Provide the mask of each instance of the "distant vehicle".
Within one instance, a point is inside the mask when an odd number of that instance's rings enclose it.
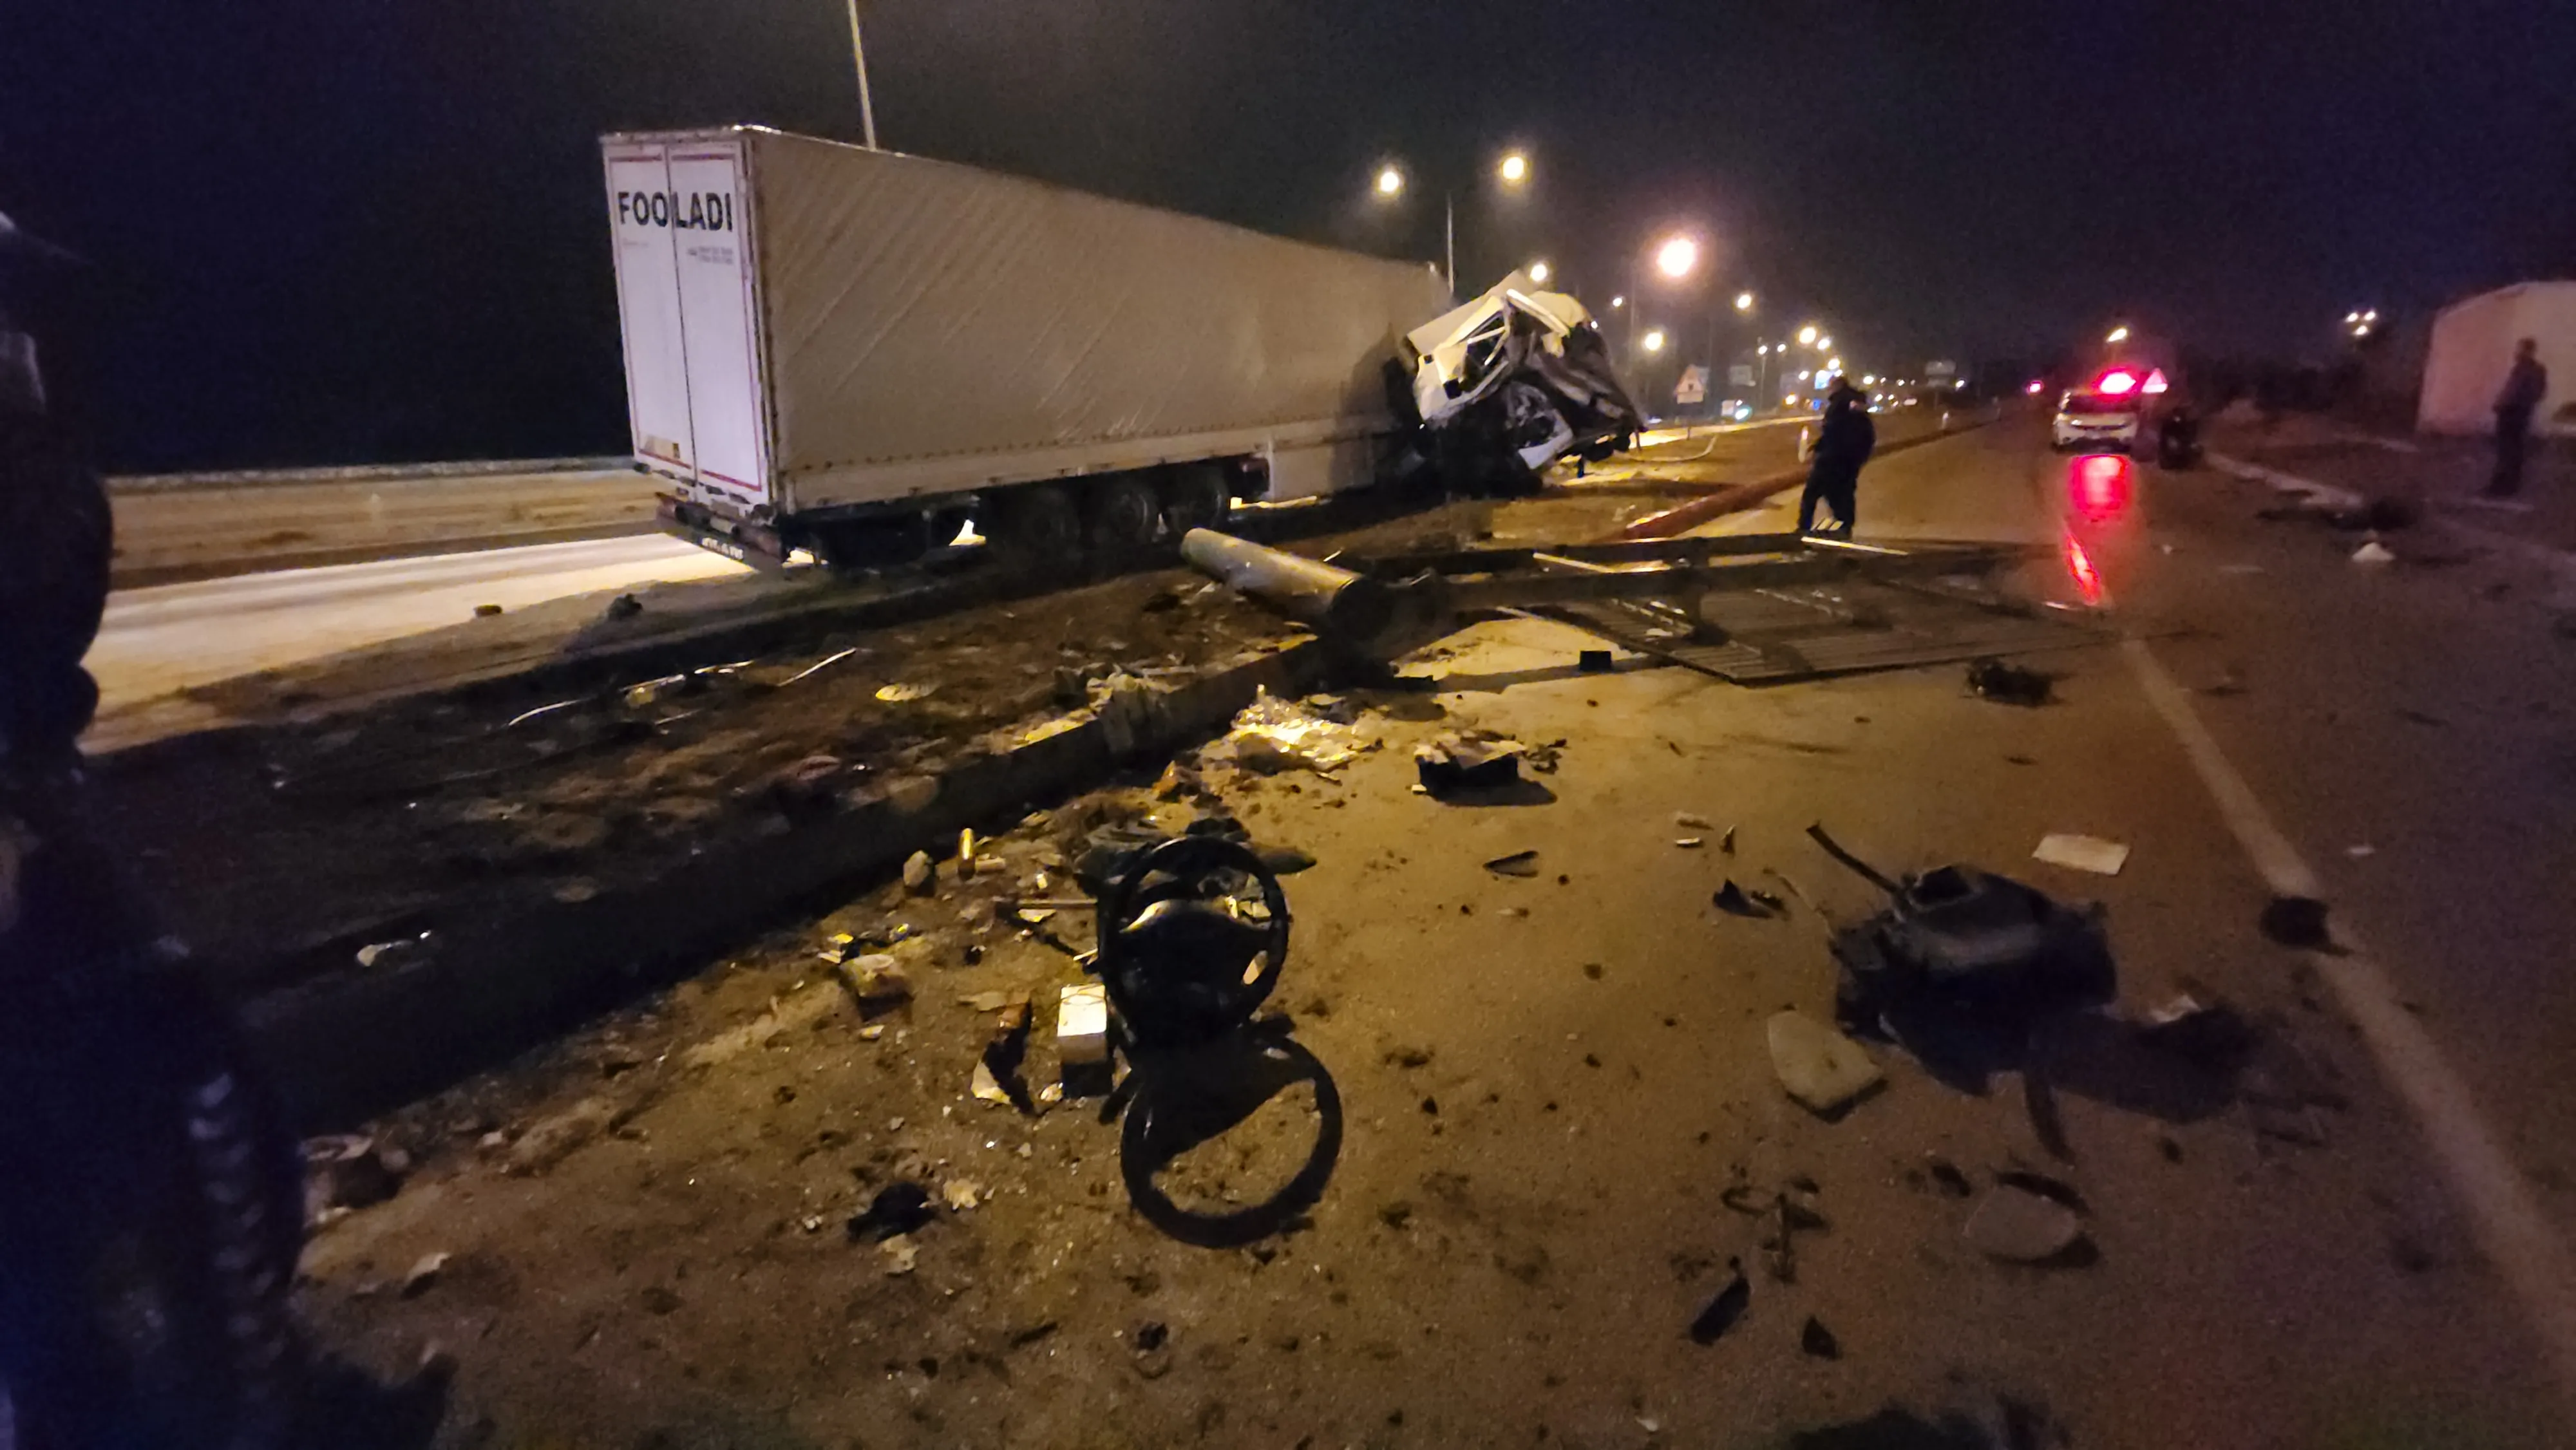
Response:
[[[1192,527],[1221,524],[1234,499],[1305,497],[1372,482],[1414,457],[1415,425],[1383,376],[1411,331],[1453,310],[1450,290],[1430,268],[1329,249],[973,168],[747,126],[602,138],[635,463],[669,483],[660,508],[666,529],[732,558],[775,567],[803,549],[840,568],[899,562],[974,525],[1012,563],[1045,569],[1133,553]]]
[[[2162,369],[2114,365],[2084,386],[2067,390],[2061,398],[2052,423],[2052,442],[2059,451],[2084,450],[2135,454],[2150,438],[2170,385]]]

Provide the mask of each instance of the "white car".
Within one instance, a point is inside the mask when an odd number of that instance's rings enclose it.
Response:
[[[2079,450],[2136,453],[2148,438],[2148,420],[2169,385],[2162,370],[2113,367],[2084,387],[2068,390],[2062,397],[2052,424],[2052,442],[2059,451]]]

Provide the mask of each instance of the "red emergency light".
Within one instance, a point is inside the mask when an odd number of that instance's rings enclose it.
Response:
[[[2097,382],[2095,391],[2107,396],[2124,396],[2138,389],[2139,380],[2135,374],[2123,369],[2115,369],[2104,374]]]
[[[2169,391],[2169,382],[2160,368],[2151,371],[2142,384],[2141,391],[2150,395],[2158,395]]]

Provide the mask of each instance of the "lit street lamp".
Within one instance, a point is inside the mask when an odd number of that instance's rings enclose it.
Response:
[[[1734,303],[1735,309],[1740,313],[1749,313],[1755,305],[1755,298],[1753,293],[1747,291],[1738,293]]]
[[[1815,348],[1821,352],[1830,352],[1833,346],[1833,340],[1828,336],[1822,336],[1815,340]]]
[[[1688,236],[1676,235],[1662,242],[1656,253],[1656,268],[1668,278],[1678,280],[1689,275],[1697,265],[1699,253],[1698,243]]]
[[[1811,324],[1801,328],[1797,335],[1797,342],[1803,346],[1812,346],[1816,345],[1819,334],[1818,328]]]
[[[1649,329],[1641,340],[1641,344],[1645,351],[1652,353],[1661,351],[1666,340],[1664,331],[1660,328]]]
[[[2124,324],[2114,327],[2106,337],[2106,343],[2116,345],[2129,340],[2131,334],[2129,327]]]
[[[1546,283],[1551,275],[1551,269],[1548,263],[1543,260],[1531,262],[1527,270],[1533,282],[1540,284]]]
[[[1609,304],[1612,309],[1619,309],[1624,307],[1625,299],[1624,295],[1615,295]]]
[[[1532,164],[1527,154],[1515,151],[1504,155],[1496,165],[1495,176],[1506,189],[1517,190],[1526,184],[1532,173]],[[1444,191],[1444,235],[1445,279],[1454,292],[1456,284],[1455,190]],[[1386,163],[1377,174],[1374,190],[1381,201],[1392,201],[1406,191],[1408,179],[1398,164]]]

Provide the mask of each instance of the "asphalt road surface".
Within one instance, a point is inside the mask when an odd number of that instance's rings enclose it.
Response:
[[[2348,563],[2357,539],[2316,522],[2259,520],[2267,492],[2217,475],[2080,465],[2015,423],[1890,457],[1863,478],[1860,538],[1987,536],[2036,543],[2049,592],[2107,598],[2129,639],[2047,656],[2056,702],[2029,710],[1971,697],[1956,665],[1751,690],[1641,659],[1580,673],[1587,637],[1536,619],[1481,625],[1403,664],[1424,689],[1360,695],[1370,751],[1332,775],[1208,769],[1207,785],[1259,837],[1317,859],[1287,883],[1298,932],[1276,1001],[1322,1077],[1267,1056],[1271,1092],[1169,1165],[1123,1161],[1118,1130],[1088,1108],[1024,1116],[967,1093],[993,1020],[962,995],[1055,990],[1079,971],[1041,941],[986,929],[979,901],[1044,860],[1046,821],[991,842],[1002,868],[912,899],[892,884],[756,944],[590,1034],[385,1125],[425,1157],[400,1195],[324,1230],[307,1258],[320,1341],[385,1374],[441,1343],[459,1364],[438,1445],[1073,1445],[2549,1446],[2569,1443],[2576,1370],[2576,1139],[2576,1010],[2561,982],[2568,929],[2568,648],[2523,561],[2439,556],[2398,535],[2396,566]],[[1968,860],[2106,909],[2120,1006],[1950,1054],[1935,1035],[1870,1045],[1886,1085],[1832,1120],[1784,1099],[1764,1045],[1775,1012],[1834,1013],[1827,931],[1881,900],[1802,834],[1815,821],[1888,870]],[[1557,769],[1477,805],[1414,794],[1411,745],[1464,724],[1561,744]],[[915,922],[913,1006],[866,1029],[813,960],[827,932]],[[1970,1218],[2011,1174],[2072,1205],[2084,1242],[2044,1267],[1995,1262],[1967,1237]],[[1201,1247],[1137,1207],[1155,1194],[1224,1220],[1293,1182],[1331,1127],[1340,1142],[1320,1197],[1248,1250]],[[2147,1042],[2132,1024],[2182,991],[2232,1004],[2252,1031],[2226,1051]],[[935,1212],[889,1248],[842,1225],[898,1182],[925,1185]],[[2310,950],[2268,939],[2256,922],[2282,893],[2325,900],[2332,941]],[[2031,860],[2047,833],[2084,832],[2129,848],[2114,876]],[[1750,920],[1712,907],[1725,880],[1783,892],[1784,916]],[[1821,1216],[1770,1255],[1784,1189]],[[1176,827],[1190,810],[1130,785],[1121,797]],[[1774,528],[1794,496],[1726,528]],[[1535,850],[1528,876],[1480,863]]]
[[[249,672],[468,621],[483,604],[511,608],[585,592],[744,574],[747,566],[659,534],[305,568],[119,591],[110,597],[101,635],[86,659],[108,709]]]

